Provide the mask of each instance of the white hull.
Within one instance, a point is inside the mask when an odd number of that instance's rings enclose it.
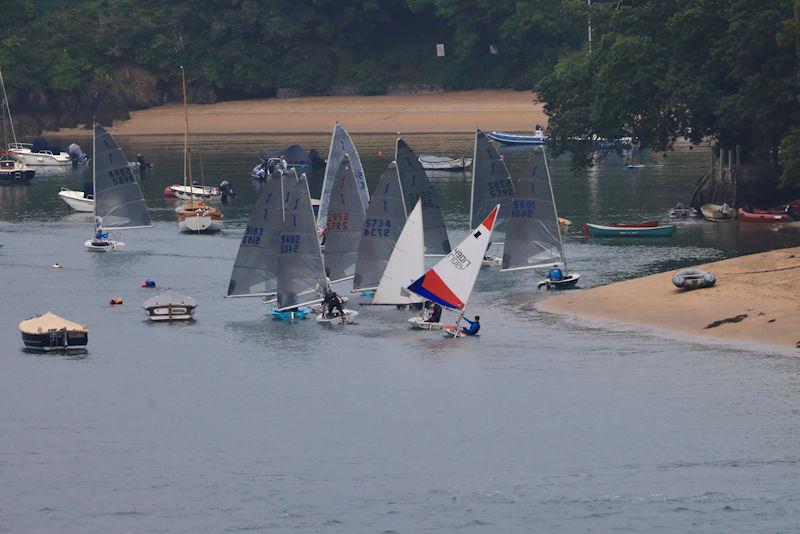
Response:
[[[146,315],[149,320],[155,322],[163,322],[186,321],[193,320],[194,308],[179,306],[164,306],[145,310]]]
[[[418,159],[425,170],[442,171],[461,171],[472,165],[472,158],[450,158],[434,156],[420,156]]]
[[[193,186],[173,185],[169,187],[175,197],[182,200],[190,200],[199,198],[208,200],[209,199],[221,199],[221,193],[218,188],[207,186],[205,187]]]
[[[482,261],[482,266],[491,267],[500,267],[502,264],[502,258],[495,256],[490,256],[488,257],[484,257]]]
[[[358,316],[358,312],[354,310],[344,309],[344,323],[342,320],[341,316],[338,315],[334,317],[325,317],[321,314],[317,315],[316,321],[321,324],[326,324],[330,325],[337,324],[353,324]]]
[[[66,153],[55,154],[47,153],[34,153],[27,149],[18,150],[14,149],[9,151],[13,153],[27,165],[33,167],[59,167],[63,168],[71,166],[71,157]]]
[[[79,212],[94,212],[95,200],[90,198],[84,198],[84,193],[80,191],[62,189],[57,195],[72,209]]]
[[[408,319],[408,321],[411,325],[412,328],[423,330],[437,330],[442,329],[444,325],[441,323],[432,323],[426,322],[423,318],[419,317],[413,317]]]
[[[85,241],[85,246],[89,251],[98,252],[109,252],[118,251],[125,247],[125,244],[122,242],[110,240],[106,241],[107,245],[97,245],[93,243],[94,239],[89,239]]]
[[[179,222],[179,228],[181,232],[190,233],[208,233],[220,231],[222,228],[222,221],[216,221],[210,216],[188,216]]]

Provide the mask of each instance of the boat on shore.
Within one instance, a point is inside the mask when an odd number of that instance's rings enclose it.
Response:
[[[740,222],[759,223],[779,223],[790,222],[794,220],[789,214],[783,213],[772,213],[768,211],[760,210],[753,210],[752,212],[746,211],[742,208],[738,208],[738,218]]]
[[[725,204],[720,205],[716,204],[706,204],[700,207],[700,211],[705,219],[714,222],[720,222],[731,221],[735,219],[737,214],[736,210]]]
[[[471,166],[473,161],[472,158],[463,157],[459,158],[454,158],[446,156],[426,155],[421,155],[418,159],[423,168],[427,171],[429,170],[436,171],[450,171],[455,172],[462,171]]]
[[[547,137],[542,130],[535,130],[533,134],[518,134],[496,131],[492,131],[486,134],[486,136],[493,140],[506,145],[542,145],[547,143]]]
[[[585,237],[669,237],[674,233],[675,225],[664,225],[646,226],[640,225],[630,226],[611,226],[588,223],[584,223],[583,228]]]
[[[55,351],[85,350],[88,343],[88,327],[68,320],[49,311],[26,320],[20,322],[18,327],[21,333],[23,342],[27,349],[46,352]]]

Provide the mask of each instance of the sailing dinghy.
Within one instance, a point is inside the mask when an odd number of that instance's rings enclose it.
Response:
[[[353,292],[373,294],[381,279],[406,221],[406,211],[396,163],[392,161],[382,175],[372,194],[365,218],[364,228],[359,241],[353,281]]]
[[[478,129],[475,136],[470,213],[470,227],[474,229],[491,211],[495,205],[500,204],[500,208],[493,232],[493,237],[502,243],[505,234],[506,224],[511,211],[511,206],[514,194],[514,184],[504,160],[484,132]],[[487,249],[483,261],[483,265],[500,267],[502,261],[502,257],[492,256]]]
[[[526,171],[515,183],[515,190],[510,213],[507,223],[501,270],[508,271],[530,269],[543,269],[561,265],[564,273],[560,280],[546,279],[538,283],[537,288],[543,287],[556,289],[572,287],[578,283],[580,274],[568,272],[554,199],[551,179],[543,147],[535,147],[532,152]]]
[[[397,138],[395,159],[405,200],[406,209],[416,204],[419,199],[422,205],[423,224],[425,235],[425,253],[429,255],[445,255],[451,252],[451,247],[442,215],[439,202],[426,173],[413,150],[407,145],[403,139]]]
[[[280,234],[284,218],[284,193],[283,188],[284,178],[283,169],[276,169],[265,182],[247,223],[235,260],[227,292],[227,297],[272,297],[277,293],[278,253],[280,242]],[[297,182],[296,171],[287,169],[287,180],[292,184]]]
[[[118,250],[124,247],[124,243],[110,239],[106,230],[111,229],[117,230],[147,228],[153,226],[139,185],[122,150],[107,130],[95,122],[93,132],[93,185],[95,201],[94,207],[95,217],[95,236],[85,241],[85,245],[88,250],[101,252]]]
[[[418,201],[407,219],[391,253],[390,257],[376,289],[372,304],[379,305],[389,305],[404,306],[422,303],[423,299],[405,289],[424,273],[424,238],[422,202]]]
[[[318,215],[318,226],[325,227],[331,199],[340,168],[344,164],[349,165],[356,179],[359,197],[364,211],[369,206],[369,194],[364,171],[360,158],[349,134],[337,121],[335,124],[331,140],[320,199],[320,205]],[[349,157],[347,162],[343,161],[345,156]]]
[[[483,256],[489,243],[500,206],[496,204],[494,208],[485,218],[457,247],[408,287],[408,290],[426,299],[459,313],[456,325],[443,325],[455,338],[460,336],[459,326],[479,272]]]
[[[323,232],[324,240],[324,261],[326,274],[334,283],[353,278],[359,245],[365,224],[365,211],[361,201],[358,182],[348,155],[344,154],[330,193]]]

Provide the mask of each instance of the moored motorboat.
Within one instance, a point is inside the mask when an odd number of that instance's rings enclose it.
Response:
[[[23,163],[30,166],[69,167],[72,163],[72,159],[69,153],[62,151],[57,147],[50,146],[44,140],[40,138],[33,144],[13,142],[8,144],[8,150],[20,158]]]
[[[88,327],[68,320],[49,311],[19,323],[19,327],[25,347],[31,350],[44,351],[57,351],[84,350],[88,343]]]
[[[721,222],[734,220],[736,216],[736,211],[725,203],[721,205],[715,204],[706,204],[700,207],[700,211],[705,219],[714,222]]]
[[[146,300],[142,306],[148,319],[155,322],[163,322],[184,321],[193,320],[197,304],[193,298],[182,295],[171,289],[169,289],[157,295]]]
[[[189,200],[193,198],[208,200],[217,200],[221,198],[222,193],[218,187],[210,186],[172,184],[165,189],[165,196],[169,198],[177,198],[181,200]]]
[[[58,194],[59,198],[67,204],[72,209],[79,212],[94,212],[95,206],[94,196],[90,194],[88,196],[84,191],[70,190],[62,187]]]
[[[534,135],[526,134],[515,134],[497,131],[492,131],[486,134],[487,137],[500,143],[508,145],[539,145],[546,144],[547,140],[547,137],[542,130],[535,130]]]
[[[26,182],[31,180],[35,174],[35,170],[29,169],[18,156],[10,152],[0,152],[0,182]]]
[[[678,271],[672,278],[672,283],[678,288],[687,290],[710,287],[716,284],[716,278],[714,274],[709,272],[694,268],[689,268]]]
[[[421,155],[418,159],[420,163],[425,170],[445,171],[462,171],[471,166],[472,164],[472,159],[464,157],[458,158],[454,158],[446,156],[426,155]]]
[[[674,233],[675,225],[652,226],[608,226],[589,223],[585,223],[583,226],[585,237],[669,237]]]
[[[761,223],[780,223],[793,221],[793,218],[789,214],[783,213],[771,213],[767,211],[759,210],[755,210],[751,212],[745,210],[739,207],[738,212],[738,218],[740,222]]]

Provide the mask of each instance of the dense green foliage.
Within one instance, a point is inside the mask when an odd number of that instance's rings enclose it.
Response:
[[[726,147],[741,145],[748,159],[763,164],[778,164],[782,138],[797,139],[797,133],[790,133],[800,118],[800,102],[798,98],[798,56],[794,47],[786,45],[796,36],[786,24],[793,16],[793,0],[617,0],[593,0],[590,8],[585,0],[565,0],[565,8],[587,20],[590,14],[594,32],[593,48],[572,52],[563,57],[552,74],[538,85],[539,93],[551,118],[550,130],[563,144],[570,138],[595,136],[607,139],[633,137],[654,148],[666,148],[680,135],[698,142],[707,137]]]
[[[185,65],[191,79],[205,81],[222,98],[273,95],[278,87],[321,94],[336,85],[356,85],[365,93],[382,93],[390,83],[435,83],[452,88],[487,87],[531,88],[535,80],[547,74],[562,53],[580,46],[581,31],[560,8],[560,0],[543,0],[534,3],[523,0],[185,0],[170,2],[155,0],[0,0],[0,10],[13,15],[13,24],[0,40],[0,61],[10,93],[42,91],[55,94],[83,90],[120,67],[136,66],[167,79],[177,77],[178,65]],[[436,42],[446,43],[447,57],[434,56]],[[499,54],[491,54],[488,45],[495,45]]]

